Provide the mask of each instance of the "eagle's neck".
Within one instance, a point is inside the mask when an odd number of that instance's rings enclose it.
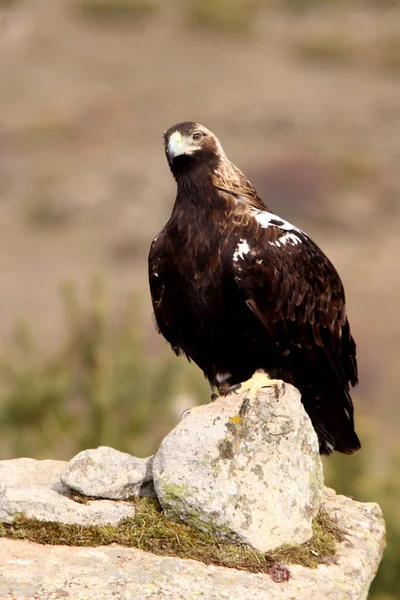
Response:
[[[187,172],[177,177],[177,195],[170,219],[166,226],[169,236],[174,242],[171,248],[177,266],[181,273],[187,280],[196,279],[203,276],[207,271],[214,271],[217,267],[221,244],[224,238],[223,232],[228,222],[228,217],[233,208],[229,203],[229,199],[223,196],[215,186],[213,181],[212,172],[199,166],[194,172]],[[236,201],[231,197],[231,203]]]
[[[192,164],[184,165],[180,172],[174,174],[177,184],[177,195],[172,215],[183,212],[190,212],[192,220],[194,218],[194,214],[199,215],[204,214],[209,216],[215,211],[222,211],[229,210],[230,206],[226,199],[221,196],[218,192],[219,173],[226,172],[219,161],[216,160],[205,164],[193,162]]]

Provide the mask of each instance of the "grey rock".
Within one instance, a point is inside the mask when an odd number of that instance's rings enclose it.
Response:
[[[66,464],[62,461],[37,461],[25,458],[5,461],[0,461],[0,521],[7,523],[12,523],[17,515],[22,514],[28,517],[44,521],[58,522],[66,524],[93,525],[116,525],[125,518],[134,516],[135,508],[131,503],[96,500],[84,504],[74,501],[71,497],[71,491],[60,483],[59,478]]]
[[[31,458],[20,458],[16,459],[0,461],[0,485],[5,484],[9,486],[26,485],[45,486],[60,492],[66,492],[65,488],[60,481],[60,477],[67,464],[67,461],[47,460],[43,460],[39,461]]]
[[[106,446],[102,446],[96,449],[85,450],[76,455],[67,465],[61,476],[62,483],[69,488],[87,496],[110,499],[123,500],[135,496],[155,497],[152,475],[152,467],[153,457],[143,459],[135,457]]]
[[[299,391],[288,385],[285,394],[277,398],[272,390],[262,392],[250,405],[243,419],[238,414],[244,395],[231,395],[210,404],[193,409],[163,441],[154,459],[153,474],[156,493],[167,517],[173,520],[182,521],[220,537],[225,537],[246,543],[260,551],[267,551],[285,543],[294,544],[308,540],[312,534],[311,522],[319,509],[323,483],[322,463],[319,455],[317,436],[301,403]]]
[[[338,546],[334,564],[322,565],[315,569],[306,568],[299,565],[288,565],[290,579],[283,583],[275,583],[268,574],[256,574],[204,564],[191,560],[157,556],[135,549],[109,546],[93,548],[37,545],[26,541],[16,541],[2,538],[0,545],[0,597],[9,600],[24,600],[28,598],[76,600],[187,600],[229,600],[239,598],[243,600],[365,600],[372,580],[380,562],[385,544],[385,528],[381,511],[376,504],[355,502],[342,496],[336,496],[333,491],[327,489],[322,500],[325,508],[330,516],[336,517],[338,526],[346,531],[346,540]]]
[[[65,524],[94,525],[116,525],[126,518],[134,516],[135,507],[128,503],[118,503],[107,500],[99,501],[90,501],[85,504],[78,502],[51,489],[41,486],[13,486],[0,488],[0,521],[7,523],[12,523],[16,515],[21,514],[29,518],[35,518],[42,521],[58,522]]]

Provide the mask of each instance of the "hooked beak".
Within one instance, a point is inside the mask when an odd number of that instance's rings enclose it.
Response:
[[[182,134],[178,131],[176,131],[170,136],[168,144],[167,153],[169,162],[172,162],[173,159],[178,156],[186,153],[186,150],[184,140],[182,140]]]
[[[186,137],[182,137],[182,135],[179,131],[175,131],[170,137],[168,141],[167,153],[169,162],[172,163],[173,159],[184,154],[191,154],[197,148],[193,148],[190,142]]]

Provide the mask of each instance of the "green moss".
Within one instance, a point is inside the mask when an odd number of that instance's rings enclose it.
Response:
[[[72,490],[71,497],[72,500],[78,503],[83,504],[87,504],[90,500],[94,499],[98,500],[98,498],[91,498],[82,494],[79,493],[79,492]]]
[[[134,517],[124,520],[118,527],[106,526],[94,526],[66,525],[39,521],[21,516],[11,525],[2,525],[2,529],[8,537],[15,539],[25,539],[42,544],[80,546],[97,546],[117,543],[124,546],[138,548],[158,555],[171,556],[197,560],[207,564],[212,564],[255,572],[267,573],[276,562],[282,562],[286,564],[300,564],[304,566],[314,568],[334,555],[337,541],[343,541],[343,534],[325,512],[321,511],[313,525],[313,538],[308,542],[299,546],[285,546],[266,554],[258,553],[248,547],[218,540],[210,533],[206,533],[182,524],[173,523],[165,518],[157,501],[144,498],[134,500],[136,512]]]
[[[229,534],[229,529],[225,526],[218,526],[214,525],[211,521],[205,521],[200,518],[200,514],[197,510],[193,510],[190,514],[185,515],[186,523],[192,530],[198,530],[203,532],[210,536],[214,539],[218,539],[225,534]],[[219,538],[217,537],[219,532]],[[182,524],[180,520],[178,521]]]

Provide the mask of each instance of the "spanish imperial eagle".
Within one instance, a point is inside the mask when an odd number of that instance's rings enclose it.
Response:
[[[284,381],[292,384],[300,390],[303,404],[317,432],[321,454],[329,454],[334,450],[350,455],[361,447],[354,429],[353,408],[348,386],[357,384],[356,346],[351,334],[346,313],[344,289],[338,273],[320,248],[301,230],[270,211],[242,172],[230,162],[216,136],[204,126],[194,122],[184,122],[171,127],[164,134],[166,156],[177,185],[177,195],[170,219],[151,245],[149,260],[149,279],[154,312],[158,327],[177,355],[184,354],[201,368],[209,382],[222,394],[239,387],[249,392],[249,398],[261,387],[278,385]]]

